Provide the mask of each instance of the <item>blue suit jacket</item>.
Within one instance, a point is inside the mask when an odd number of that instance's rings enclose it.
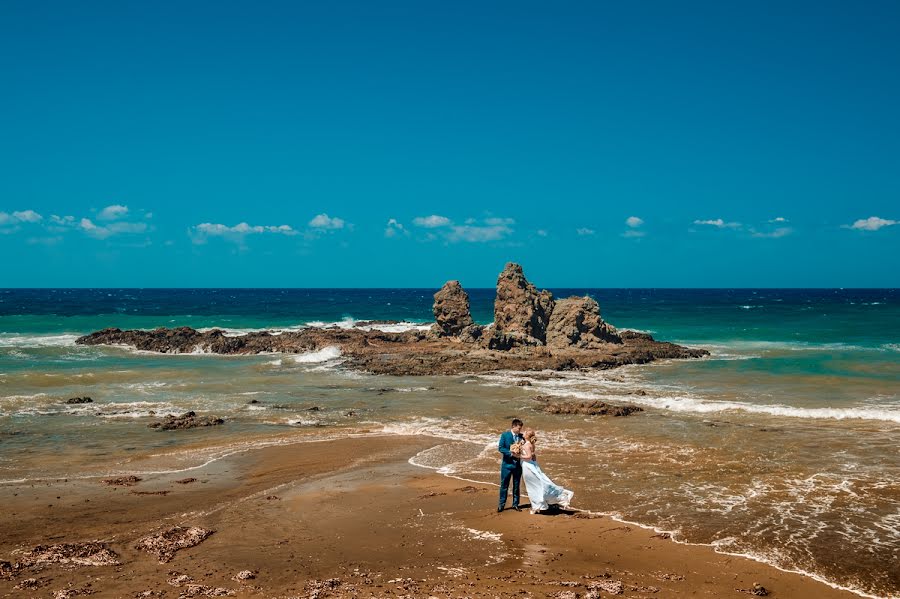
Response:
[[[501,434],[498,445],[498,450],[502,455],[502,461],[503,465],[517,466],[521,465],[519,458],[513,456],[510,452],[510,446],[516,441],[510,429]]]

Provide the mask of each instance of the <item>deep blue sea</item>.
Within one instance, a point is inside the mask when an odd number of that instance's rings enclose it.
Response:
[[[411,458],[415,464],[455,476],[492,482],[496,474],[495,435],[516,414],[541,431],[544,470],[576,492],[575,505],[672,532],[678,541],[709,544],[720,551],[746,555],[873,597],[900,597],[900,331],[900,289],[552,289],[556,297],[589,294],[598,300],[604,317],[615,326],[650,332],[655,338],[710,349],[711,358],[558,375],[507,372],[455,377],[383,377],[346,370],[336,347],[305,355],[216,356],[147,354],[122,348],[75,346],[76,337],[101,328],[220,327],[232,334],[261,329],[285,330],[333,324],[350,328],[365,320],[397,320],[390,330],[427,326],[431,319],[432,289],[0,289],[0,484],[17,485],[54,477],[90,477],[115,473],[187,470],[253,445],[300,442],[355,433],[433,435],[436,447]],[[607,400],[640,404],[647,411],[629,418],[601,419],[543,414],[534,409],[534,395]],[[225,417],[227,425],[176,436],[159,434],[145,426],[155,415],[191,409]],[[474,318],[483,325],[492,322],[493,289],[468,289]],[[63,402],[74,395],[91,395],[95,403],[74,407]]]

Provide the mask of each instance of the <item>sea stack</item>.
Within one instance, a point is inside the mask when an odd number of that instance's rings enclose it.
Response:
[[[468,294],[463,289],[458,280],[451,280],[446,282],[434,296],[433,313],[436,321],[432,328],[433,332],[442,337],[456,337],[465,329],[474,324],[470,311]]]
[[[525,278],[522,267],[518,264],[509,262],[498,276],[494,306],[494,335],[499,342],[500,347],[507,345],[511,347],[517,345],[544,345],[546,341],[546,331],[554,305],[552,293],[546,290],[538,291],[535,286]]]

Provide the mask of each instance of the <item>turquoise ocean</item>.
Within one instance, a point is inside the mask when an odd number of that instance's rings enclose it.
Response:
[[[503,372],[445,377],[385,377],[346,369],[338,347],[300,355],[219,356],[204,354],[156,355],[122,348],[77,346],[76,337],[102,328],[219,327],[232,334],[261,329],[290,330],[310,326],[378,326],[392,331],[429,326],[433,289],[0,289],[0,485],[28,485],[40,480],[190,470],[252,447],[352,436],[415,434],[434,438],[434,447],[409,458],[413,464],[466,480],[497,482],[496,437],[514,415],[538,429],[544,471],[575,492],[574,506],[667,531],[679,542],[707,544],[722,552],[744,555],[871,597],[900,597],[900,289],[587,289],[553,289],[555,297],[589,294],[598,300],[604,317],[615,326],[650,332],[655,338],[710,349],[709,359],[669,361],[602,372],[540,373]],[[534,410],[536,395],[635,403],[647,411],[625,419],[548,415]],[[156,416],[189,410],[224,417],[225,426],[166,434],[146,427]],[[485,325],[492,320],[493,289],[469,289],[474,318]],[[68,406],[66,398],[90,395],[94,403]],[[371,319],[397,320],[397,324],[359,325]]]

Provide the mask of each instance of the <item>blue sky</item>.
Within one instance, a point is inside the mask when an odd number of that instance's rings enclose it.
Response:
[[[609,287],[900,286],[900,4],[893,2],[726,3],[718,2],[563,3],[331,2],[7,2],[0,3],[0,253],[0,286],[433,286],[455,277],[468,286],[491,286],[506,260],[516,260],[540,285]]]

